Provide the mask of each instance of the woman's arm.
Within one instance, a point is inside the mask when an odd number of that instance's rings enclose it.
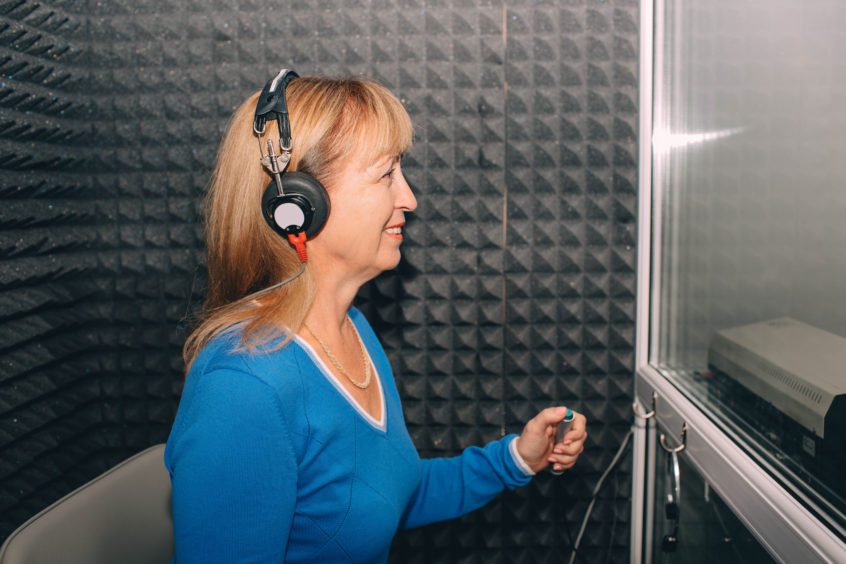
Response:
[[[521,469],[522,462],[510,444],[518,435],[512,434],[481,447],[474,446],[466,448],[458,457],[421,459],[421,479],[400,521],[400,528],[414,528],[438,521],[455,518],[470,512],[488,503],[506,488],[513,489],[528,483],[532,476],[530,468]]]
[[[572,427],[565,435],[561,443],[554,443],[556,427],[567,413],[567,407],[550,407],[541,411],[525,425],[517,443],[517,435],[513,434],[487,444],[484,448],[468,447],[458,457],[421,460],[421,480],[400,520],[400,528],[411,528],[446,519],[454,518],[474,510],[490,501],[505,488],[514,489],[529,482],[532,475],[554,461],[563,469],[572,467],[582,451],[587,436],[585,416],[577,413]]]
[[[296,500],[297,464],[276,391],[251,373],[224,367],[201,374],[191,387],[184,414],[174,435],[170,438],[166,455],[173,486],[172,504],[176,562],[281,562],[284,558]]]

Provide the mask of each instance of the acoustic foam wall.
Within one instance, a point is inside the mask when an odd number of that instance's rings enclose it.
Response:
[[[391,553],[394,561],[561,561],[569,548],[564,519],[574,534],[594,484],[618,446],[627,427],[633,359],[636,46],[637,2],[434,2],[330,1],[310,3],[230,1],[90,3],[73,38],[81,52],[75,58],[52,63],[79,77],[75,95],[87,111],[65,126],[85,133],[61,146],[62,154],[81,154],[84,166],[61,173],[81,187],[62,191],[87,224],[67,226],[69,250],[52,256],[89,265],[42,282],[43,291],[62,296],[66,318],[36,304],[2,317],[4,330],[19,317],[44,329],[30,340],[36,348],[51,339],[68,356],[98,365],[58,363],[72,381],[90,382],[92,399],[67,399],[74,406],[91,405],[91,424],[78,426],[76,443],[55,440],[42,451],[65,462],[72,451],[80,454],[73,465],[5,457],[22,439],[10,435],[0,440],[4,462],[3,534],[62,491],[42,492],[24,472],[38,472],[67,487],[152,443],[165,441],[181,390],[180,348],[186,334],[186,314],[198,307],[204,289],[203,248],[197,214],[224,126],[234,107],[284,65],[306,73],[365,75],[383,82],[402,99],[416,126],[415,146],[403,161],[406,174],[416,191],[420,208],[408,217],[401,266],[364,287],[357,300],[379,334],[394,367],[410,432],[422,456],[445,456],[520,429],[539,410],[558,401],[572,405],[590,418],[590,437],[579,464],[564,477],[539,476],[529,485],[462,519],[399,534]],[[628,468],[626,464],[600,499],[583,543],[584,561],[624,559],[628,551]],[[14,383],[6,377],[5,360],[21,346],[3,347],[2,414],[25,414],[34,424],[68,432],[62,417],[37,406],[59,396],[37,378],[37,355],[25,356]],[[11,242],[24,231],[54,246],[58,234],[45,223],[14,225],[3,210],[4,275],[23,303],[38,295],[38,285],[15,270],[25,255],[38,268],[49,268],[50,259]],[[28,214],[42,213],[33,188],[15,188],[4,173],[4,200],[26,197]],[[6,487],[12,475],[27,494]],[[18,152],[35,150],[14,136]],[[22,385],[30,390],[31,400],[17,392]]]
[[[585,500],[628,429],[632,367],[636,182],[636,115],[633,107],[636,91],[637,4],[613,6],[598,2],[511,5],[506,8],[505,91],[505,143],[503,196],[506,203],[503,263],[505,318],[502,351],[510,429],[515,430],[534,412],[555,400],[578,407],[589,419],[591,438],[575,472],[562,485],[553,477],[535,481],[536,487],[525,489],[523,502],[505,503],[505,538],[521,548],[512,551],[518,560],[559,561],[563,535],[555,514],[556,504],[563,504],[567,521],[577,525],[585,509]],[[584,539],[585,561],[596,561],[611,555],[613,562],[627,559],[626,551],[605,552],[609,544],[625,547],[629,527],[618,523],[614,540],[614,518],[628,513],[626,501],[615,504],[609,497],[598,507]]]
[[[105,422],[103,392],[116,375],[112,319],[113,262],[117,255],[107,212],[112,200],[109,194],[95,189],[92,181],[96,172],[91,123],[90,76],[85,38],[87,16],[81,6],[70,2],[41,3],[10,1],[0,3],[0,194],[0,254],[3,260],[0,270],[0,531],[4,537],[22,520],[116,462],[124,450],[118,430]]]

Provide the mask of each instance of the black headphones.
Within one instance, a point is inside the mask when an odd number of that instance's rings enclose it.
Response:
[[[285,93],[287,84],[300,76],[292,70],[282,69],[275,77],[266,83],[258,99],[254,119],[253,130],[258,138],[262,164],[272,177],[261,198],[262,214],[269,226],[277,233],[286,238],[296,250],[302,263],[307,262],[306,240],[314,237],[324,227],[330,212],[330,202],[326,190],[316,178],[304,172],[285,172],[292,155],[292,138]],[[276,117],[279,130],[279,143],[280,154],[275,153],[272,139],[267,140],[267,155],[261,145],[261,137],[265,132],[266,120]]]
[[[665,517],[673,529],[662,537],[662,548],[663,552],[675,552],[678,542],[681,498],[680,483],[680,470],[678,458],[678,451],[674,450],[669,453],[665,489]]]

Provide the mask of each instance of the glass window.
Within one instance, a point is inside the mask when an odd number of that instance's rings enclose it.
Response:
[[[722,564],[770,564],[775,562],[758,541],[736,516],[720,497],[686,461],[684,456],[678,456],[674,463],[672,455],[659,449],[656,471],[655,492],[654,530],[651,563],[656,564],[711,564],[716,561]]]
[[[846,528],[846,275],[846,57],[846,3],[822,0],[691,0],[656,2],[654,125],[653,129],[654,289],[650,361],[842,537]]]

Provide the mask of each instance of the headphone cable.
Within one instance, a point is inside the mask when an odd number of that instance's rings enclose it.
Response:
[[[299,271],[295,274],[290,277],[285,279],[280,282],[274,284],[263,289],[251,293],[244,296],[241,300],[245,300],[248,298],[271,291],[292,282],[301,276],[305,272],[306,264],[305,262],[301,262]]]
[[[598,494],[602,487],[607,477],[620,460],[628,445],[633,434],[633,428],[630,428],[625,437],[620,447],[609,465],[597,483],[593,491],[591,500],[581,524],[579,532],[576,539],[575,545],[573,545],[569,564],[574,564],[578,549],[582,539],[591,513],[594,507]]]

